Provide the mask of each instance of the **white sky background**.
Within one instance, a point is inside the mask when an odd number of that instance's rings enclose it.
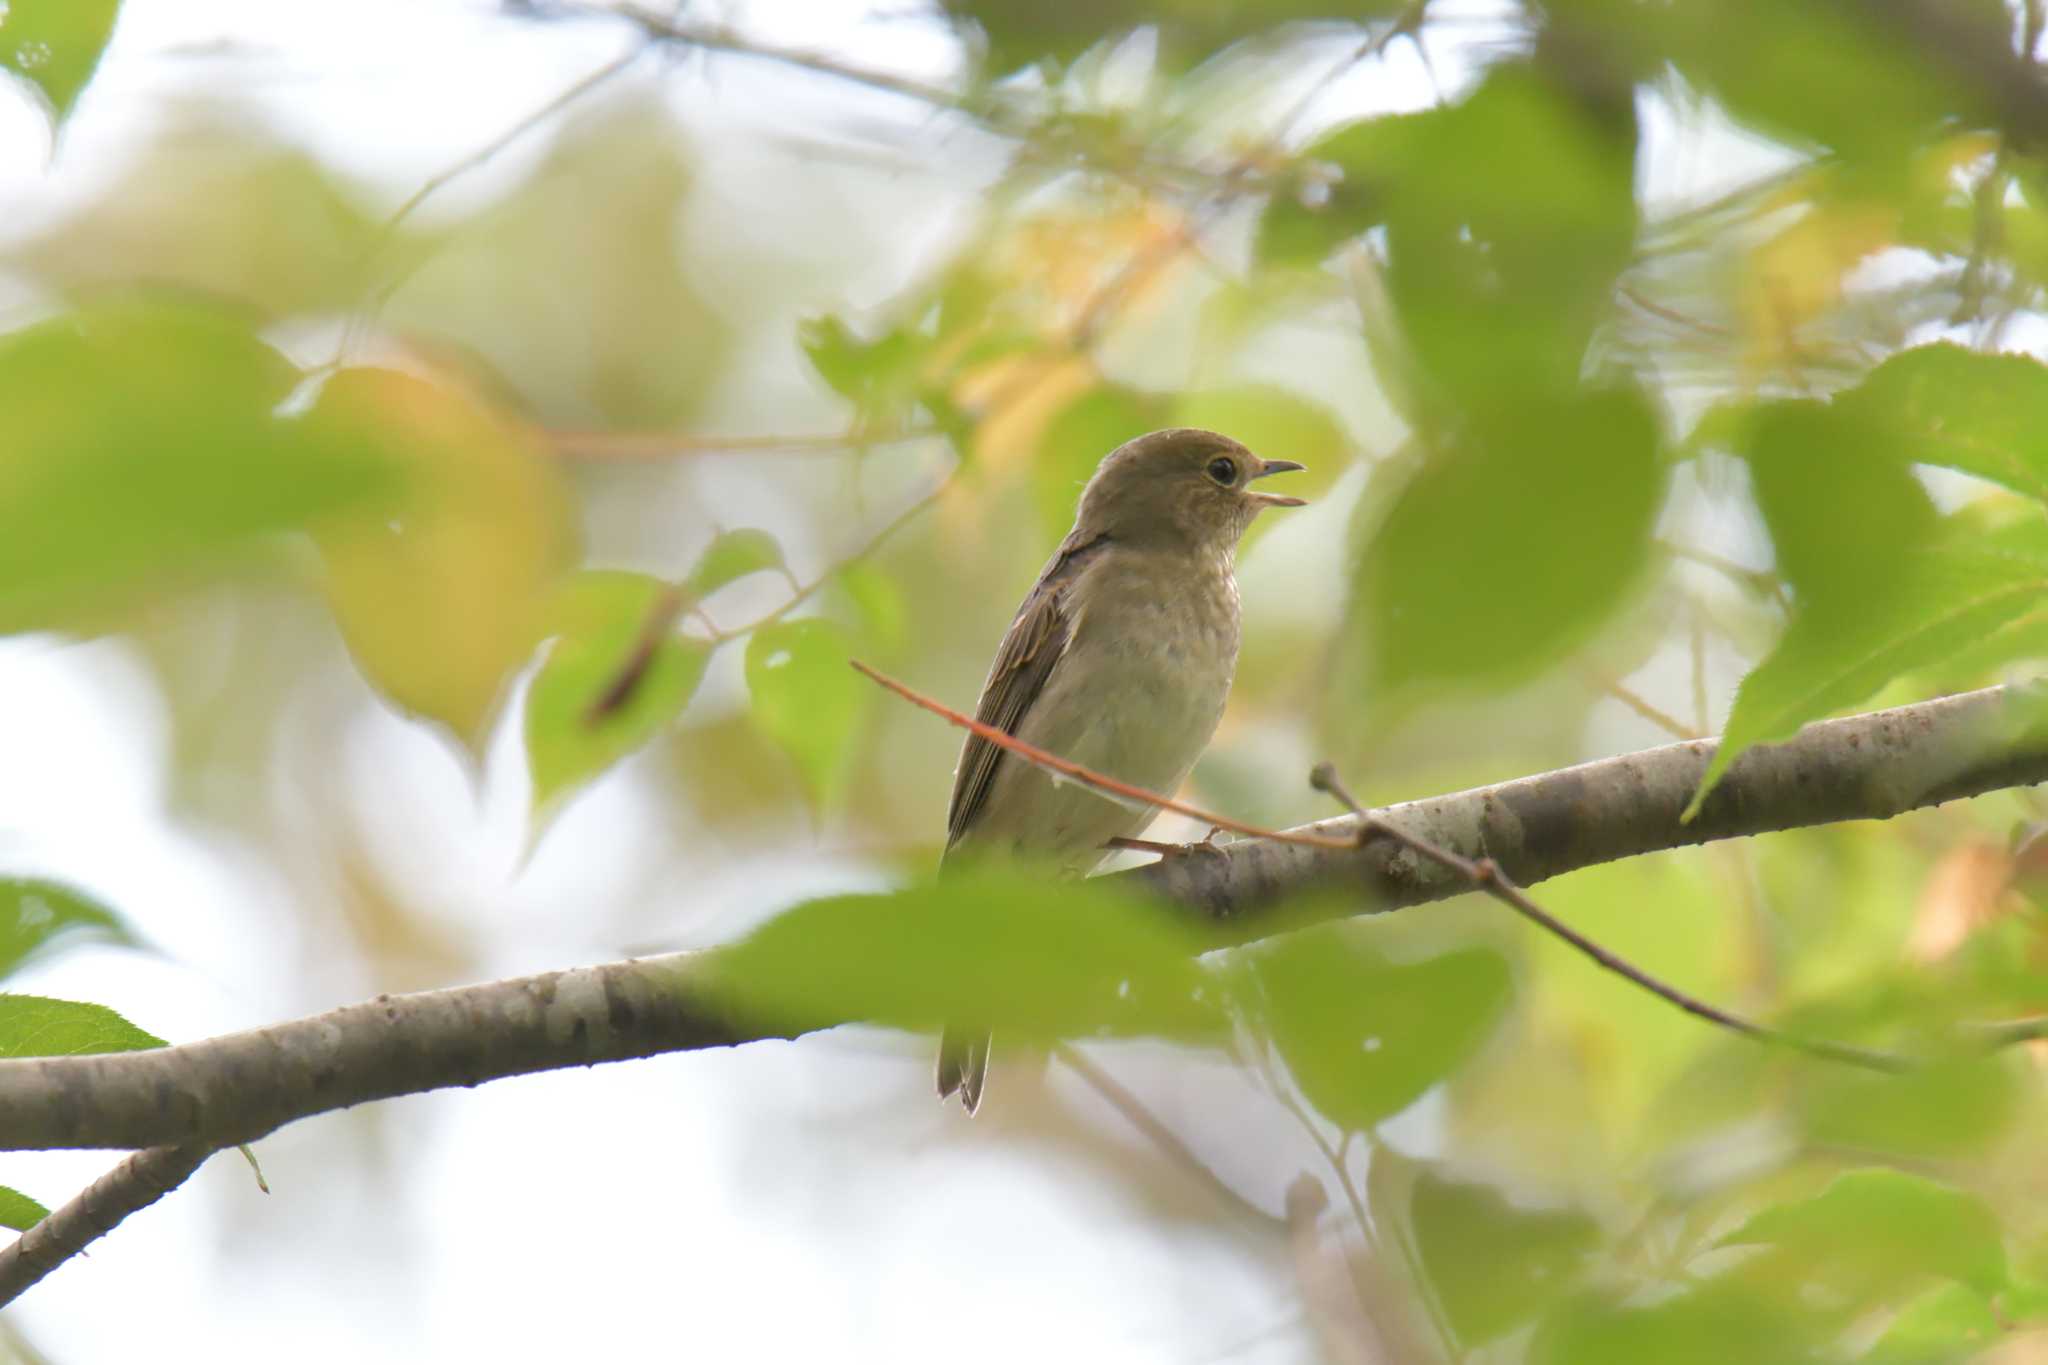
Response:
[[[192,1358],[220,1362],[587,1358],[655,1352],[702,1358],[1044,1361],[1087,1342],[1091,1359],[1293,1361],[1314,1354],[1283,1253],[1159,1221],[1101,1174],[998,1142],[931,1103],[921,1042],[840,1036],[518,1080],[307,1121],[259,1144],[274,1194],[261,1197],[232,1153],[40,1285],[9,1317],[59,1363]],[[397,202],[633,41],[624,24],[524,22],[457,0],[127,0],[115,39],[54,153],[28,100],[0,91],[0,236],[24,230],[96,191],[146,142],[163,101],[193,89],[228,88],[261,102],[275,126]],[[335,976],[310,1003],[288,886],[250,859],[171,827],[162,816],[169,722],[145,670],[118,641],[71,646],[33,637],[0,641],[0,867],[75,880],[125,911],[166,956],[80,951],[39,972],[21,988],[103,1001],[174,1040],[258,1025],[375,993],[386,983]],[[359,721],[348,781],[378,813],[369,833],[447,913],[493,925],[502,974],[614,957],[621,949],[578,913],[587,868],[631,866],[652,877],[677,866],[646,806],[618,776],[581,801],[521,873],[520,791],[490,791],[479,809],[454,761],[419,729],[381,712]],[[669,73],[669,97],[705,150],[714,201],[749,209],[770,232],[790,168],[747,164],[704,134],[729,121],[828,135],[839,118],[922,118],[898,100],[728,57]],[[904,5],[768,0],[727,10],[748,32],[926,79],[945,80],[960,56],[936,25],[868,15]],[[1652,109],[1646,187],[1659,199],[1711,194],[1774,164],[1768,151],[1726,132],[1690,137]],[[1168,1122],[1235,1150],[1263,1148],[1269,1170],[1230,1172],[1253,1199],[1277,1209],[1293,1128],[1204,1108],[1201,1083],[1157,1099]],[[864,876],[858,867],[822,854],[754,866],[676,894],[752,914]],[[1436,96],[1429,74],[1405,42],[1328,91],[1318,116],[1425,106]],[[110,1164],[103,1154],[0,1155],[0,1180],[59,1204]],[[545,130],[444,191],[423,212],[454,211],[511,183],[547,145]],[[941,220],[891,237],[872,231],[874,300],[908,276]],[[1436,77],[1455,90],[1467,69],[1452,46],[1434,49]],[[1105,1115],[1107,1141],[1135,1142]],[[963,159],[960,206],[974,191]]]

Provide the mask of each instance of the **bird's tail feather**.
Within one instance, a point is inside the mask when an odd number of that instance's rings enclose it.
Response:
[[[978,1108],[985,1083],[991,1040],[986,1030],[949,1027],[942,1033],[937,1069],[937,1090],[942,1102],[958,1091],[967,1114],[972,1115]]]

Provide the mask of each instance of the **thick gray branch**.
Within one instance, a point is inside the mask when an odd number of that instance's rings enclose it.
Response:
[[[254,1139],[290,1121],[372,1100],[538,1071],[746,1042],[772,1036],[725,1016],[705,986],[716,952],[668,956],[373,1001],[286,1024],[145,1053],[0,1061],[0,1148],[222,1146]],[[1690,825],[1679,818],[1713,750],[1712,741],[1684,743],[1392,808],[1381,815],[1455,852],[1493,858],[1521,885],[1615,859],[1718,839],[1852,819],[1880,819],[1957,797],[2048,780],[2048,737],[2018,724],[2002,688],[1810,726],[1789,743],[1745,754]],[[1358,893],[1321,913],[1359,913],[1424,903],[1468,889],[1467,884],[1383,841],[1345,852],[1245,840],[1214,855],[1181,856],[1132,874],[1202,914],[1227,940],[1242,941],[1303,923],[1266,912],[1290,892],[1336,886]],[[1355,828],[1348,815],[1313,827],[1334,834]]]
[[[1680,820],[1716,749],[1716,740],[1689,741],[1385,809],[1379,816],[1466,858],[1491,857],[1522,887],[1594,864],[1723,839],[1857,819],[1883,819],[1957,798],[2048,781],[2048,731],[2039,726],[2043,698],[2029,690],[1994,688],[1811,725],[1783,744],[1749,749],[1735,762],[1690,824]],[[1224,857],[1183,856],[1152,864],[1133,873],[1177,902],[1205,909],[1233,939],[1257,938],[1273,930],[1262,910],[1304,889],[1339,887],[1362,893],[1365,909],[1394,909],[1442,899],[1471,889],[1465,880],[1383,839],[1348,851],[1249,840],[1232,844]],[[1328,835],[1354,835],[1357,818],[1345,815],[1301,828]]]

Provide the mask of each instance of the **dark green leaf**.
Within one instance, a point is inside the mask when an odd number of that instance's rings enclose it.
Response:
[[[1613,391],[1525,407],[1517,419],[1440,447],[1395,500],[1366,549],[1354,582],[1352,644],[1363,653],[1367,697],[1396,710],[1447,685],[1502,685],[1522,680],[1575,647],[1624,599],[1644,562],[1665,476],[1655,426],[1646,403],[1632,391]]]
[[[1890,357],[1854,388],[1834,400],[1873,430],[1887,430],[1913,461],[1960,469],[2048,503],[2048,367],[2028,355],[1982,355],[1945,342],[1911,349]]]
[[[1574,1210],[1523,1210],[1487,1186],[1457,1183],[1423,1171],[1414,1185],[1409,1214],[1422,1264],[1434,1295],[1462,1342],[1473,1347],[1502,1335],[1547,1308],[1572,1288],[1597,1242],[1598,1226],[1590,1216]]]
[[[1886,1168],[1847,1172],[1813,1198],[1764,1210],[1723,1239],[1723,1245],[1767,1245],[1775,1249],[1787,1272],[1810,1284],[1822,1280],[1851,1294],[1887,1293],[1920,1276],[1939,1276],[1959,1281],[1989,1295],[2004,1284],[2006,1261],[2000,1226],[1992,1210],[1973,1194],[1918,1176]]]
[[[1208,973],[1197,964],[1198,940],[1155,905],[1099,881],[1055,881],[1011,870],[985,868],[885,894],[847,895],[809,902],[786,912],[714,958],[711,988],[746,1018],[793,1030],[863,1020],[925,1031],[962,1020],[1039,1042],[1099,1032],[1189,1034],[1221,1028],[1221,1014]]]
[[[11,72],[36,91],[47,105],[54,121],[60,124],[92,77],[111,34],[119,8],[119,0],[12,0],[0,14],[0,68]]]
[[[754,632],[747,644],[745,671],[755,723],[793,757],[813,801],[822,806],[836,804],[851,768],[855,736],[874,687],[849,666],[853,646],[844,628],[818,617],[773,623]]]
[[[74,625],[112,598],[161,589],[178,575],[225,562],[256,536],[303,526],[318,516],[365,504],[396,486],[397,470],[375,454],[330,443],[273,414],[296,380],[295,372],[241,317],[184,303],[130,299],[65,314],[0,339],[0,489],[0,630]]]
[[[0,992],[0,1058],[86,1055],[162,1047],[166,1042],[134,1026],[115,1011],[103,1005]]]
[[[615,571],[582,572],[565,587],[557,610],[559,634],[549,646],[527,696],[524,732],[532,780],[532,805],[543,817],[618,760],[649,741],[684,709],[701,679],[710,654],[708,645],[679,636],[672,627],[683,602],[680,590],[649,576]]]
[[[1409,963],[1391,962],[1365,942],[1357,929],[1348,926],[1306,931],[1246,951],[1245,960],[1257,987],[1260,1013],[1275,1044],[1305,1096],[1328,1117],[1348,1130],[1363,1131],[1402,1111],[1463,1063],[1494,1030],[1511,996],[1507,965],[1492,951],[1472,949]]]
[[[695,597],[701,598],[738,579],[759,572],[784,569],[785,561],[780,544],[766,531],[744,528],[719,533],[699,557],[687,578],[687,586]]]
[[[58,883],[37,879],[0,878],[0,979],[11,974],[33,955],[56,945],[96,937],[129,947],[139,942],[117,913],[78,891]]]
[[[49,1210],[37,1201],[10,1187],[0,1186],[0,1225],[18,1231],[25,1231],[49,1215]]]
[[[1745,677],[1738,690],[1725,732],[1691,806],[1696,811],[1731,762],[1749,745],[1787,739],[1804,724],[1863,701],[1895,677],[1937,666],[1954,670],[1962,660],[1979,669],[2048,652],[2048,525],[2035,518],[1987,536],[1966,522],[1943,528],[1925,550],[1906,556],[1890,591],[1852,611],[1803,610],[1795,615],[1774,651]]]

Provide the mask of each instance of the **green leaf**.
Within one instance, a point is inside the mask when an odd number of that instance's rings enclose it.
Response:
[[[0,1058],[71,1056],[165,1047],[165,1041],[138,1028],[110,1008],[99,1004],[0,992]]]
[[[327,443],[274,414],[298,378],[282,356],[257,338],[249,319],[188,303],[129,297],[74,311],[0,338],[0,630],[79,626],[126,597],[164,590],[183,576],[229,563],[254,537],[304,526],[315,518],[363,505],[397,488],[398,471],[374,453]]]
[[[2006,1059],[1994,1056],[1930,1062],[1894,1076],[1821,1062],[1806,1067],[1797,1096],[1797,1115],[1804,1132],[1817,1144],[1870,1153],[1895,1153],[1905,1157],[1946,1156],[1980,1150],[1995,1139],[2013,1119],[2019,1095]]]
[[[1199,938],[1147,900],[1100,881],[1058,881],[1014,869],[981,867],[890,893],[836,896],[798,905],[712,957],[708,989],[741,1017],[791,1031],[862,1020],[924,1031],[963,1021],[1039,1042],[1097,1033],[1158,1033],[1180,1036],[1221,1031],[1223,1020],[1215,984],[1196,960]]]
[[[1773,1248],[1788,1274],[1811,1284],[1823,1281],[1855,1300],[1891,1292],[1920,1276],[1938,1276],[1962,1282],[1985,1294],[1995,1293],[2005,1282],[2006,1260],[1999,1221],[1982,1199],[1954,1187],[1896,1170],[1870,1169],[1845,1173],[1813,1198],[1764,1210],[1722,1240],[1722,1245],[1766,1245]]]
[[[139,941],[117,913],[73,888],[42,879],[0,878],[0,979],[18,970],[30,957],[57,944],[95,937],[125,946],[137,946]]]
[[[1394,197],[1419,167],[1438,114],[1430,113],[1391,114],[1340,127],[1311,144],[1302,154],[1300,179],[1276,192],[1262,211],[1256,249],[1261,262],[1278,265],[1315,265],[1345,242],[1384,222]]]
[[[1392,962],[1370,946],[1356,926],[1335,926],[1298,933],[1246,950],[1243,959],[1257,988],[1260,1016],[1301,1091],[1318,1110],[1349,1131],[1364,1131],[1402,1111],[1463,1063],[1494,1030],[1510,998],[1510,978],[1505,962],[1491,951],[1472,948],[1410,963]]]
[[[114,27],[120,0],[13,0],[0,15],[0,68],[11,72],[41,97],[55,124],[63,122],[81,91],[90,82]]]
[[[1847,409],[1808,401],[1769,404],[1755,413],[1743,447],[1758,506],[1771,533],[1778,569],[1801,599],[1801,609],[1837,615],[1864,610],[1864,604],[1886,598],[1905,571],[1910,554],[1926,544],[1937,523],[1934,504],[1909,467],[1912,456],[1897,426],[1857,418]]]
[[[1526,1357],[1534,1365],[1726,1365],[1736,1362],[1801,1365],[1839,1359],[1823,1344],[1837,1324],[1819,1321],[1761,1287],[1732,1275],[1700,1284],[1673,1295],[1642,1301],[1620,1301],[1608,1296],[1589,1296],[1560,1305],[1539,1327]]]
[[[1176,67],[1201,60],[1228,43],[1296,21],[1352,21],[1369,15],[1398,13],[1404,0],[1362,0],[1348,5],[1322,0],[1105,0],[1083,5],[1026,0],[944,0],[944,10],[966,26],[983,53],[985,74],[999,77],[1042,62],[1065,67],[1098,43],[1144,26],[1156,31],[1164,62]]]
[[[761,730],[789,753],[799,769],[812,800],[822,808],[837,804],[852,766],[854,739],[874,686],[848,666],[853,647],[846,631],[835,623],[814,617],[774,623],[754,631],[747,644],[745,668],[753,718]]]
[[[1599,1227],[1590,1216],[1575,1210],[1523,1210],[1487,1186],[1453,1182],[1424,1171],[1415,1180],[1409,1215],[1422,1265],[1435,1297],[1462,1342],[1473,1347],[1505,1334],[1557,1301],[1582,1274],[1588,1257],[1597,1247]]]
[[[1439,447],[1395,499],[1361,558],[1353,586],[1350,644],[1362,658],[1366,694],[1377,705],[1396,711],[1447,686],[1504,686],[1524,679],[1577,646],[1623,601],[1647,556],[1650,532],[1665,481],[1657,434],[1647,403],[1633,391],[1615,390],[1525,406],[1515,417]]]
[[[1915,461],[1964,471],[2048,503],[2048,367],[2032,357],[2012,354],[1985,355],[1946,342],[1908,349],[1889,358],[1855,387],[1834,400],[1873,430],[1887,430]]]
[[[672,627],[682,604],[681,590],[643,574],[593,570],[577,575],[564,587],[556,610],[560,633],[549,645],[527,695],[524,731],[537,825],[585,784],[655,736],[685,708],[701,680],[711,652],[708,645],[679,636]]]
[[[0,1226],[24,1232],[49,1215],[49,1210],[37,1201],[10,1187],[0,1186]]]
[[[780,543],[766,531],[744,528],[719,533],[699,557],[685,581],[692,595],[701,599],[732,582],[757,572],[783,570],[786,564]]]
[[[1954,672],[1963,661],[1979,670],[2048,651],[2048,525],[2034,519],[1987,535],[1966,520],[1947,525],[1924,550],[1906,555],[1892,589],[1856,610],[1803,610],[1796,613],[1775,649],[1740,684],[1723,737],[1686,815],[1696,812],[1735,758],[1750,746],[1789,738],[1804,724],[1860,702],[1900,675],[1937,666]]]
[[[798,342],[820,378],[835,392],[847,399],[871,422],[899,418],[918,390],[918,371],[930,347],[929,339],[899,326],[871,341],[859,337],[838,317],[824,316],[805,320],[799,325]]]
[[[1951,1283],[1932,1290],[1911,1302],[1895,1317],[1883,1335],[1861,1359],[1862,1365],[1955,1365],[1976,1357],[2000,1337],[2002,1330],[1997,1314],[1985,1296],[1964,1284]]]

